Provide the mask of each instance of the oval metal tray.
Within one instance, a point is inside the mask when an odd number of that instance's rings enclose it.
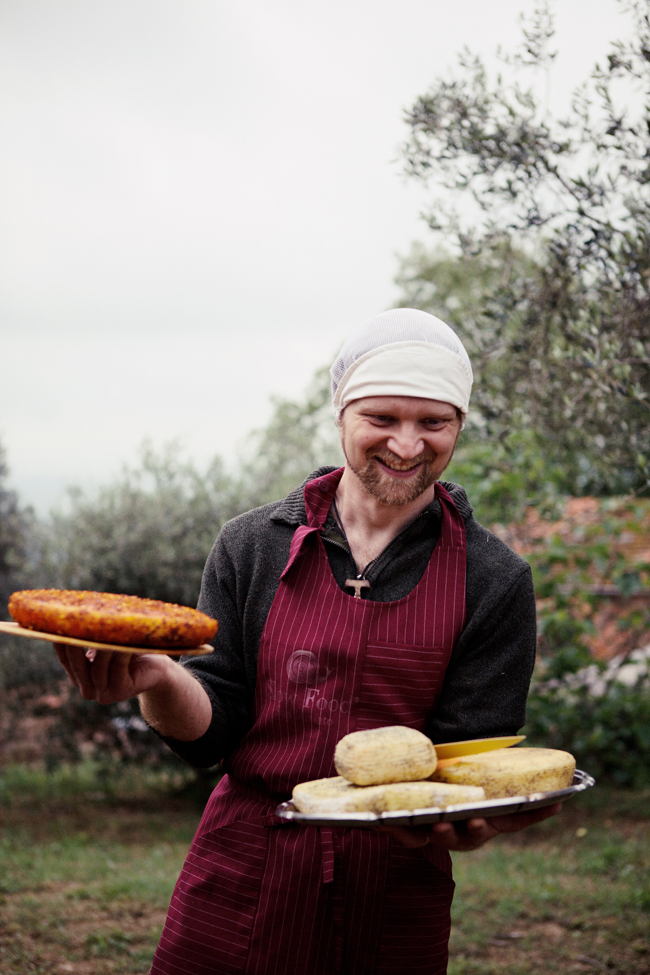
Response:
[[[442,821],[452,821],[465,820],[476,817],[487,817],[530,811],[564,801],[594,785],[593,776],[576,769],[572,786],[557,791],[513,797],[449,806],[445,809],[435,808],[423,809],[416,812],[404,811],[387,812],[379,814],[368,812],[314,815],[300,813],[289,800],[276,808],[276,815],[283,820],[312,826],[373,828],[379,825],[416,826],[431,824]]]

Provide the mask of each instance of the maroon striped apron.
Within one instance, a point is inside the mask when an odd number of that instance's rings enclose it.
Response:
[[[342,591],[334,580],[320,533],[343,469],[307,483],[304,492],[308,523],[295,531],[288,560],[263,631],[258,660],[254,725],[223,766],[227,772],[211,796],[176,887],[152,970],[155,975],[332,975],[442,975],[446,970],[453,885],[449,853],[434,844],[414,851],[401,846],[384,833],[358,829],[319,829],[280,822],[273,814],[277,803],[288,797],[297,782],[334,775],[333,755],[336,742],[349,732],[395,723],[423,730],[440,691],[451,650],[465,623],[465,527],[448,493],[438,484],[435,491],[442,508],[441,533],[421,581],[407,597],[386,603],[357,598]]]

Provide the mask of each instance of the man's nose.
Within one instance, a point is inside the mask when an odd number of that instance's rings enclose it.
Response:
[[[420,431],[414,426],[408,425],[404,425],[392,433],[387,442],[387,448],[404,460],[408,460],[416,457],[424,451],[425,444]]]

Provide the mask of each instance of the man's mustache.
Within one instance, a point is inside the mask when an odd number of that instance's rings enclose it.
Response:
[[[433,459],[431,451],[424,451],[415,457],[407,461],[392,452],[388,450],[368,452],[368,460],[377,459],[396,469],[404,470],[408,470],[423,463],[430,463]]]

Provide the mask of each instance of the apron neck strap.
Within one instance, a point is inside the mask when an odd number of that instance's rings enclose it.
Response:
[[[290,548],[289,558],[279,579],[284,579],[302,552],[307,539],[312,538],[317,535],[318,531],[324,526],[330,506],[343,472],[344,468],[340,468],[327,474],[307,482],[303,492],[308,523],[297,528],[293,536]]]
[[[307,539],[315,535],[324,525],[337,488],[343,474],[344,468],[339,468],[331,472],[307,482],[303,492],[308,523],[297,528],[294,534],[290,548],[289,559],[279,579],[284,579],[300,554]],[[441,503],[442,510],[440,543],[445,547],[457,549],[465,549],[465,529],[463,521],[448,491],[436,482],[435,496]],[[445,510],[449,516],[445,518]]]
[[[441,526],[441,536],[440,541],[445,547],[457,549],[466,549],[466,535],[464,521],[457,508],[453,499],[449,493],[440,483],[436,481],[435,490],[435,497],[441,504],[442,511]],[[450,517],[445,518],[445,508]]]
[[[339,468],[329,473],[307,482],[303,491],[309,528],[319,529],[324,526],[329,509],[344,471],[344,468]]]

